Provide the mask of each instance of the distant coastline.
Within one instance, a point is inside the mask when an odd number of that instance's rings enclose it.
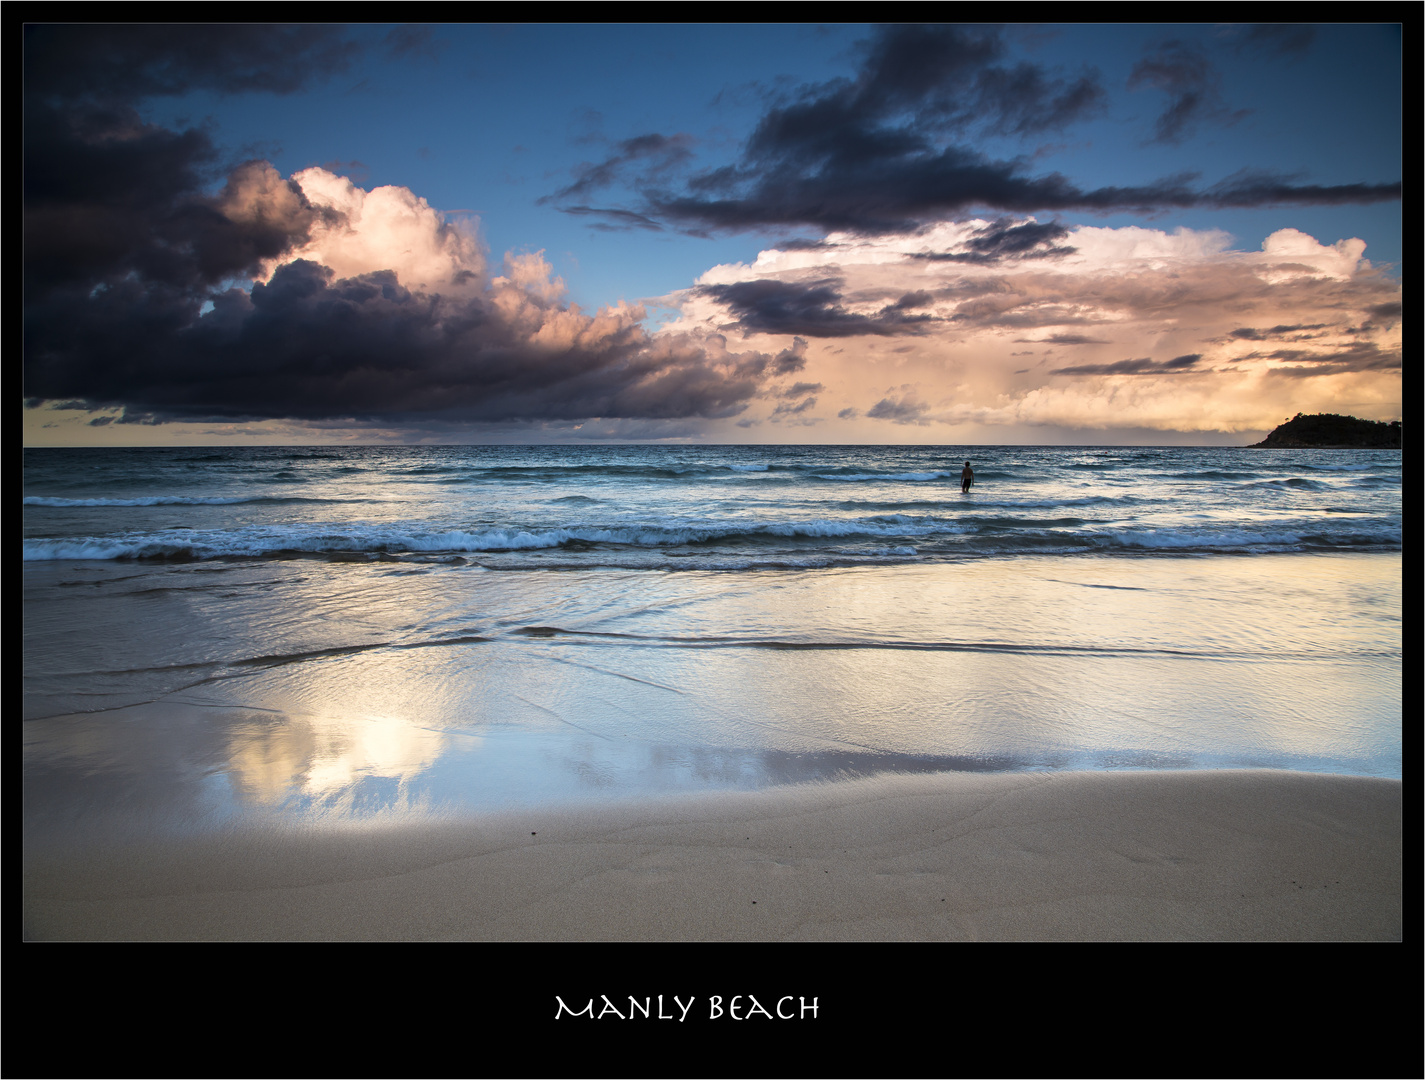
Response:
[[[1332,449],[1402,448],[1401,421],[1386,423],[1333,414],[1298,415],[1274,429],[1262,442],[1251,444],[1251,448],[1299,448]]]

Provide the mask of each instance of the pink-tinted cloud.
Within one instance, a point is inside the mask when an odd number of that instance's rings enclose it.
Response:
[[[817,401],[828,421],[821,438],[915,438],[917,429],[970,429],[980,438],[1029,439],[1035,427],[1220,432],[1266,430],[1294,411],[1354,411],[1390,420],[1400,414],[1400,285],[1364,259],[1364,244],[1353,238],[1325,244],[1296,229],[1278,230],[1253,251],[1235,248],[1225,233],[1079,227],[1038,231],[1039,242],[1002,250],[993,258],[956,260],[1007,223],[973,221],[879,238],[833,235],[820,244],[762,252],[754,263],[714,267],[683,295],[681,328],[716,327],[754,348],[771,349],[778,339],[776,322],[746,297],[818,296],[824,303],[800,305],[798,330],[808,342],[806,377],[826,384]],[[912,297],[920,320],[892,346],[879,326],[891,297]],[[835,270],[835,303],[820,295]],[[1031,221],[1014,226],[1035,237]]]

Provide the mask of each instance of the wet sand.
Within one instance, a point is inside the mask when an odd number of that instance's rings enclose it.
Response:
[[[249,827],[179,840],[94,838],[25,842],[24,929],[30,940],[470,940],[509,941],[1400,940],[1402,936],[1402,783],[1395,780],[1271,771],[943,774],[893,777],[465,818],[394,819],[358,825]]]

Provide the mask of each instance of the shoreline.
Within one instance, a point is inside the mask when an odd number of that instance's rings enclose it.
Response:
[[[24,844],[24,937],[29,940],[369,940],[620,941],[1402,940],[1403,929],[1402,781],[1265,770],[918,774],[601,804],[318,826],[241,826],[195,838]]]

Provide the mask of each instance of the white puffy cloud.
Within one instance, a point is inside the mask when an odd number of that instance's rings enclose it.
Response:
[[[1312,237],[1295,229],[1287,228],[1274,232],[1263,241],[1260,262],[1270,265],[1269,274],[1283,274],[1287,267],[1303,267],[1309,272],[1341,280],[1349,279],[1359,270],[1366,246],[1365,242],[1357,238],[1339,240],[1331,246],[1321,244]]]
[[[408,188],[387,185],[366,191],[345,178],[314,166],[292,176],[309,202],[317,208],[337,212],[318,221],[310,230],[311,241],[285,254],[266,268],[268,278],[277,266],[303,258],[331,268],[340,279],[386,270],[393,271],[407,289],[431,292],[475,292],[486,285],[486,259],[478,239],[471,228],[451,222]]]

